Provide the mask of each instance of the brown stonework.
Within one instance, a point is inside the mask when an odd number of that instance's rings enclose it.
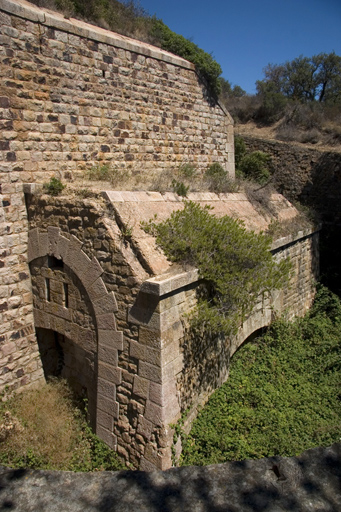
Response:
[[[197,269],[183,269],[171,264],[157,246],[154,238],[141,230],[140,221],[147,221],[156,214],[161,221],[183,206],[182,198],[173,193],[98,190],[98,196],[84,200],[72,193],[57,198],[42,194],[41,185],[52,176],[70,179],[81,176],[94,165],[108,164],[129,174],[159,176],[161,171],[170,171],[184,162],[194,163],[200,171],[213,161],[220,162],[234,176],[233,126],[230,116],[218,105],[209,104],[192,64],[176,56],[159,49],[51,12],[46,12],[22,0],[2,0],[0,8],[1,36],[0,106],[2,138],[0,148],[0,389],[8,386],[10,390],[37,384],[48,375],[65,375],[77,393],[88,395],[91,423],[100,437],[134,466],[149,470],[171,466],[173,432],[170,427],[188,406],[192,405],[192,419],[199,404],[227,378],[229,360],[235,350],[252,332],[270,323],[274,313],[303,314],[311,304],[318,259],[315,233],[301,232],[294,237],[277,240],[273,248],[274,258],[290,257],[295,264],[291,288],[270,297],[266,303],[261,302],[233,340],[215,340],[187,340],[186,315],[195,305],[199,278]],[[271,220],[294,220],[298,212],[277,193],[269,197],[270,213],[261,214],[244,194],[217,194],[204,192],[189,194],[188,199],[212,206],[216,215],[231,215],[244,221],[247,229],[266,230]]]

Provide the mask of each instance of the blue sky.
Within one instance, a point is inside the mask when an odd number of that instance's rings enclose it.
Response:
[[[268,63],[279,64],[302,55],[309,57],[321,53],[329,53],[334,51],[341,56],[341,0],[212,0],[208,1],[198,0],[140,0],[140,5],[150,14],[162,19],[172,30],[184,36],[212,55],[221,65],[223,72],[222,76],[234,85],[239,85],[250,94],[255,93],[255,81],[263,78],[262,70]]]

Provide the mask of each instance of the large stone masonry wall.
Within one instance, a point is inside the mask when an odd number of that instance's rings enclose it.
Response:
[[[200,169],[213,161],[218,161],[234,174],[232,118],[217,105],[213,106],[191,63],[159,49],[51,12],[44,11],[24,1],[2,0],[0,4],[0,235],[0,388],[7,384],[10,389],[33,384],[43,377],[34,330],[32,297],[27,258],[27,221],[23,188],[24,183],[46,182],[51,175],[71,179],[97,164],[105,163],[132,173],[157,174],[164,169],[176,167],[184,161],[194,162]]]
[[[33,315],[32,295],[29,268],[27,262],[27,251],[28,225],[24,197],[21,184],[16,183],[18,176],[14,174],[7,183],[6,179],[9,175],[5,174],[5,180],[0,172],[1,176],[0,189],[0,390],[7,388],[9,392],[24,386],[32,385],[43,378],[38,347],[36,340]]]
[[[154,47],[75,20],[68,20],[58,13],[46,12],[24,1],[2,0],[0,13],[1,33],[1,68],[0,97],[3,137],[1,148],[4,163],[3,171],[16,171],[19,181],[32,183],[46,181],[49,175],[71,178],[98,163],[103,163],[126,170],[127,174],[158,174],[161,170],[177,167],[184,162],[190,162],[202,169],[212,162],[218,161],[234,176],[234,158],[232,118],[217,104],[212,104],[191,63],[183,59]]]

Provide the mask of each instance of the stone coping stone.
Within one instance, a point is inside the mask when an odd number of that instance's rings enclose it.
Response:
[[[24,0],[1,0],[0,5],[0,9],[6,12],[34,22],[72,34],[133,52],[142,55],[166,62],[186,69],[195,70],[195,66],[187,60],[147,43],[136,40],[84,22],[74,18],[66,19],[63,14],[33,5]]]
[[[164,472],[160,471],[147,472],[133,471],[79,473],[0,468],[0,510],[9,510],[25,512],[128,512],[134,510],[141,512],[340,512],[341,508],[341,444],[337,443],[327,448],[317,448],[309,450],[297,457],[288,458],[276,457],[220,464],[201,467],[193,466],[170,469]]]
[[[196,269],[191,269],[193,270],[179,272],[179,273],[172,274],[168,273],[153,277],[147,280],[142,284],[141,289],[142,292],[146,293],[160,297],[196,282],[199,280],[199,271]]]

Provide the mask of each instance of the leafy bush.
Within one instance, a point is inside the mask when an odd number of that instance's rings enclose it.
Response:
[[[217,193],[232,192],[236,191],[236,184],[229,179],[227,171],[218,163],[216,162],[207,167],[205,172],[204,177],[210,191]]]
[[[185,184],[174,179],[173,179],[172,183],[173,191],[178,195],[184,197],[186,197],[189,189],[189,186],[185,186]]]
[[[240,164],[242,160],[246,153],[246,146],[244,141],[242,137],[238,136],[235,136],[234,139],[235,160],[235,166],[239,171]]]
[[[246,230],[242,222],[225,216],[219,218],[210,213],[210,208],[201,206],[191,201],[184,201],[184,210],[174,211],[169,219],[160,223],[153,221],[143,226],[145,230],[154,234],[158,243],[171,261],[183,262],[197,267],[201,277],[207,285],[199,301],[191,325],[212,335],[223,333],[227,335],[237,331],[238,327],[252,311],[261,293],[280,288],[287,280],[290,268],[287,260],[275,263],[270,252],[271,238],[264,234],[258,234]]]
[[[43,188],[49,195],[56,196],[60,194],[66,187],[59,179],[55,177],[51,177],[50,181],[48,183],[44,183]]]
[[[261,98],[261,104],[258,109],[255,115],[256,119],[266,124],[272,124],[280,119],[283,115],[285,111],[288,101],[283,94],[269,90],[264,90],[260,96]]]
[[[313,308],[304,319],[299,319],[292,323],[281,321],[276,322],[267,334],[244,346],[232,357],[229,380],[214,393],[194,423],[191,431],[184,443],[182,464],[210,464],[233,460],[274,456],[294,456],[309,448],[323,445],[327,446],[340,440],[341,414],[341,405],[339,400],[341,348],[341,304],[339,299],[323,288],[318,294]]]
[[[190,163],[184,163],[179,167],[178,174],[179,176],[184,178],[187,179],[191,178],[195,175],[196,171],[196,170],[195,166]]]
[[[109,470],[121,469],[123,465],[114,452],[92,432],[86,422],[84,413],[74,404],[72,394],[65,381],[55,380],[37,389],[26,390],[6,401],[0,402],[0,464],[16,468],[28,467],[33,468],[80,471]]]
[[[270,155],[261,151],[257,151],[244,155],[239,164],[239,169],[247,179],[250,179],[260,184],[264,184],[270,179],[270,175],[269,166],[271,159]]]

